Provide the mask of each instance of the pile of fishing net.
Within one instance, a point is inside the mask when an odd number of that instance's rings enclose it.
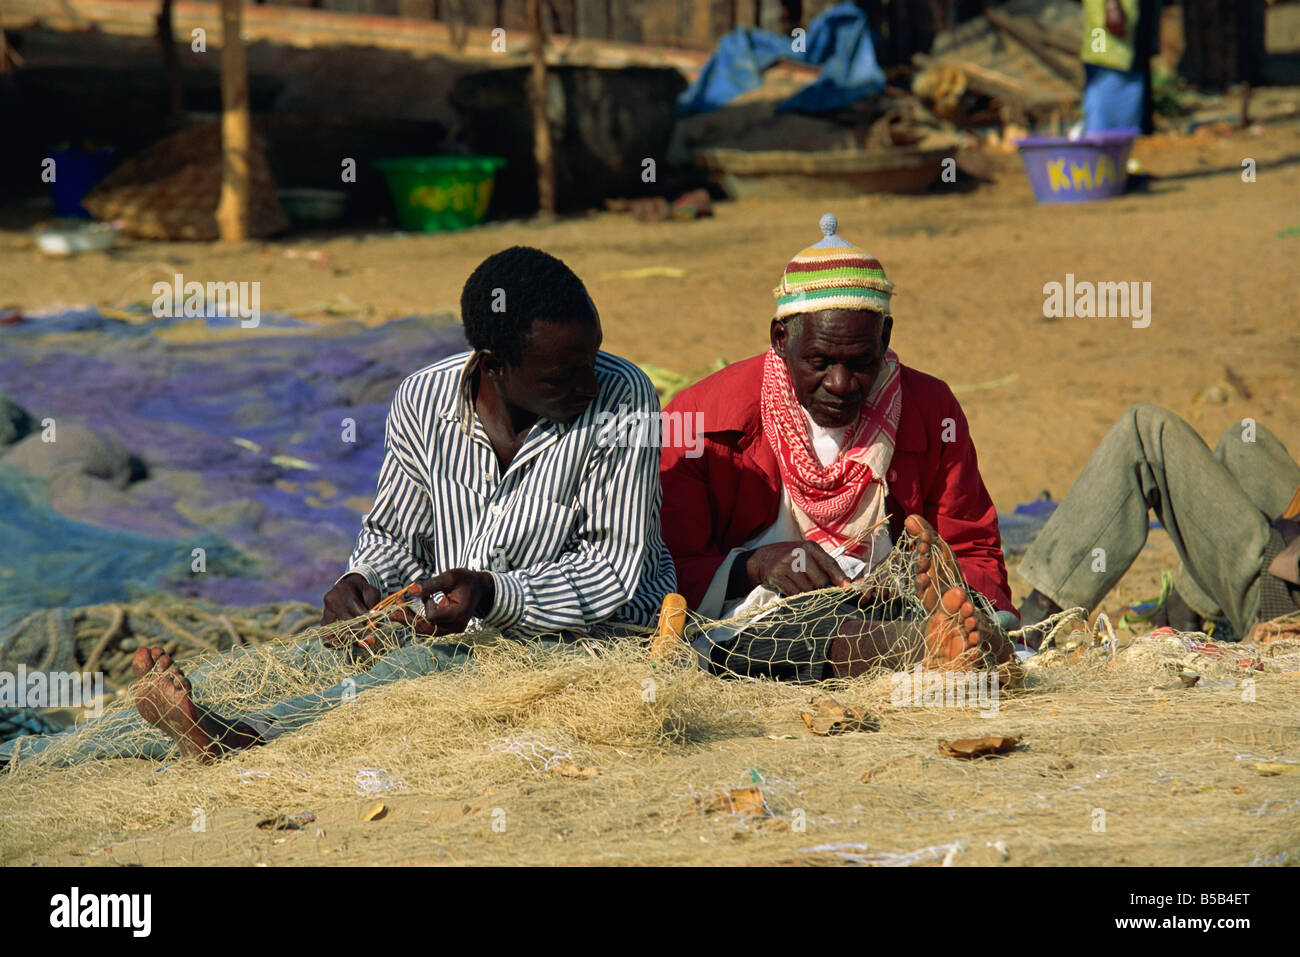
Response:
[[[162,760],[91,761],[64,767],[86,727],[0,773],[0,858],[5,861],[246,862],[797,863],[891,864],[1038,863],[1247,864],[1291,861],[1300,831],[1300,804],[1291,775],[1300,769],[1300,641],[1285,635],[1258,645],[1209,644],[1204,636],[1172,633],[1130,639],[1062,615],[1049,649],[1025,661],[1018,688],[971,685],[968,673],[901,665],[810,685],[710,674],[689,642],[719,623],[691,620],[684,639],[666,646],[647,633],[522,644],[485,631],[435,640],[472,645],[472,664],[364,691],[293,733],[205,765],[180,760],[163,734],[138,722],[127,745]],[[325,689],[374,667],[375,656],[359,653],[302,663],[307,630],[292,638],[197,655],[206,666],[194,695],[220,715],[247,714],[294,695]],[[911,550],[904,543],[858,587],[869,613],[877,600],[913,608]],[[382,656],[388,644],[415,640],[401,627],[362,617],[342,627]],[[290,832],[257,825],[312,817],[318,824]],[[819,592],[824,616],[843,606],[842,590]],[[806,596],[799,613],[815,633],[817,608]],[[129,690],[107,706],[106,715],[133,708]],[[917,620],[911,647],[921,652],[923,620]]]
[[[143,238],[169,240],[214,240],[218,238],[216,214],[223,182],[222,131],[220,125],[212,122],[177,131],[126,160],[82,201],[87,209],[100,221],[120,221],[127,234]],[[258,237],[268,236],[286,229],[290,224],[279,203],[261,137],[255,134],[248,155],[249,197],[249,236]]]
[[[243,645],[294,637],[320,622],[320,609],[302,602],[286,602],[255,606],[219,606],[211,603],[158,594],[128,602],[113,602],[74,608],[39,609],[0,627],[0,670],[13,671],[21,665],[32,671],[103,673],[111,686],[131,680],[131,657],[139,647],[161,647],[170,655],[184,660],[195,655],[218,654]]]

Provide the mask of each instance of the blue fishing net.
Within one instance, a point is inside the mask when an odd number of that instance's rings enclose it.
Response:
[[[378,477],[388,403],[402,377],[466,347],[461,329],[447,318],[412,317],[369,328],[353,322],[319,326],[264,315],[257,333],[211,320],[203,342],[172,341],[153,334],[174,320],[129,322],[82,309],[0,326],[0,388],[33,416],[36,431],[0,454],[0,626],[33,609],[121,600],[153,589],[235,605],[294,600],[317,602],[344,568]],[[123,486],[66,471],[34,478],[14,470],[23,443],[38,442],[50,418],[58,431],[74,425],[119,442],[143,464],[143,474]],[[204,550],[196,572],[196,548]]]

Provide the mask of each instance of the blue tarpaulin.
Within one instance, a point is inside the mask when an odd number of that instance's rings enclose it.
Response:
[[[748,27],[737,28],[725,35],[693,84],[678,97],[679,115],[708,112],[719,108],[741,94],[761,85],[761,73],[780,60],[788,60],[822,67],[819,78],[777,107],[778,112],[792,111],[822,113],[835,111],[883,90],[886,80],[876,60],[873,35],[865,14],[851,2],[844,2],[823,12],[811,22],[805,37],[797,38],[775,34]]]

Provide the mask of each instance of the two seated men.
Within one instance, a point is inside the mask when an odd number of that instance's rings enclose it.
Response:
[[[1007,658],[1010,647],[992,621],[976,609],[963,578],[1009,612],[1010,601],[993,506],[983,486],[960,407],[942,382],[902,366],[889,348],[889,283],[877,261],[835,235],[831,217],[823,241],[794,259],[783,278],[769,353],[731,367],[684,392],[667,411],[699,412],[706,427],[702,456],[692,457],[645,434],[629,443],[600,426],[613,409],[658,421],[656,397],[649,380],[631,364],[600,352],[600,322],[580,280],[557,259],[520,246],[492,256],[469,277],[461,310],[471,350],[419,371],[399,385],[390,414],[377,495],[345,574],[325,597],[324,624],[363,616],[385,595],[411,583],[428,603],[422,616],[405,618],[418,634],[455,634],[476,620],[513,638],[649,625],[679,575],[690,606],[716,618],[742,593],[767,583],[788,596],[845,582],[885,555],[903,527],[919,542],[917,593],[933,620],[926,628],[931,659]],[[139,714],[178,742],[183,753],[205,759],[291,731],[343,699],[339,688],[280,704],[255,716],[221,717],[198,707],[182,669],[157,649],[140,649],[135,660]],[[743,673],[810,681],[893,661],[900,634],[849,610],[793,671],[783,663],[795,641],[778,642],[783,656],[757,662],[759,627],[721,647],[756,662]],[[416,642],[391,652],[349,686],[355,692],[467,660],[463,645]],[[836,559],[828,553],[874,523],[878,526]],[[806,551],[807,571],[791,567],[794,549]],[[825,652],[833,643],[840,662],[833,673]],[[807,622],[794,621],[784,632],[808,632]],[[886,513],[909,518],[888,528]]]
[[[602,423],[613,413],[658,419],[658,400],[647,377],[627,361],[602,353],[600,319],[581,281],[559,259],[518,246],[489,257],[467,280],[460,305],[470,350],[416,372],[400,384],[390,412],[377,494],[346,572],[325,597],[324,625],[364,616],[384,595],[409,585],[426,602],[423,613],[402,618],[417,634],[459,634],[475,620],[508,636],[563,644],[567,637],[649,626],[675,587],[703,618],[726,620],[787,597],[742,626],[705,629],[694,642],[707,666],[717,672],[808,682],[924,660],[939,667],[999,666],[1013,656],[1006,631],[1016,626],[995,514],[960,405],[944,382],[904,365],[890,348],[892,287],[877,259],[836,235],[835,217],[825,216],[822,238],[788,263],[778,288],[770,351],[726,368],[679,394],[667,409],[704,423],[702,446],[659,448],[657,441],[612,441]],[[1184,424],[1143,406],[1118,424],[1021,566],[1036,589],[1021,609],[1029,625],[1064,605],[1095,606],[1145,541],[1147,508],[1156,508],[1185,562],[1185,591],[1206,616],[1221,608],[1243,626],[1294,601],[1298,538],[1268,525],[1287,487],[1300,486],[1300,467],[1264,432],[1269,481],[1258,496]],[[167,733],[187,756],[208,760],[300,727],[361,690],[466,662],[472,653],[465,644],[414,642],[390,651],[368,670],[343,684],[242,716],[219,716],[197,703],[190,680],[160,648],[141,648],[134,661],[138,715],[120,712],[80,741],[82,756],[127,755],[120,731],[143,720]],[[907,546],[910,595],[869,595],[851,585],[889,557],[897,545]],[[1084,576],[1080,561],[1100,541],[1113,551],[1109,576]],[[1204,496],[1234,507],[1231,534],[1213,535]],[[312,653],[347,656],[351,641],[342,631],[318,644]],[[24,739],[27,749],[40,751],[48,739]]]

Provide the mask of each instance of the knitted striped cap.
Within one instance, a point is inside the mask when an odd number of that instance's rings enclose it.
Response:
[[[787,264],[779,287],[774,290],[777,301],[776,319],[828,309],[870,310],[890,314],[890,298],[895,286],[887,280],[880,262],[868,253],[836,235],[837,221],[834,215],[827,213],[821,217],[822,240],[803,250]]]

